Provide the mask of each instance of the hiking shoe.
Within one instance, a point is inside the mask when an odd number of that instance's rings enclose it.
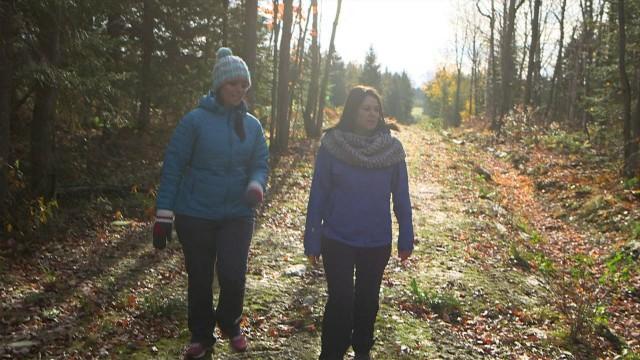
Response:
[[[239,352],[244,352],[246,351],[248,346],[248,342],[246,338],[243,334],[240,334],[230,339],[230,346],[234,351]]]
[[[187,348],[184,355],[184,360],[194,359],[198,359],[203,358],[210,349],[210,348],[207,347],[200,343],[191,343]]]

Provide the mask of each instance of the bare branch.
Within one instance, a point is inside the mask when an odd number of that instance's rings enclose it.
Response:
[[[487,19],[491,20],[492,16],[489,15],[484,13],[480,7],[480,0],[477,0],[476,5],[476,7],[478,11],[482,16],[487,18]]]

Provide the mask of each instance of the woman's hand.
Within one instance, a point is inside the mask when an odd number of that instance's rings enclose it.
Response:
[[[319,261],[319,256],[309,255],[307,257],[310,265],[313,267],[316,267]]]
[[[413,251],[406,250],[399,250],[398,252],[398,256],[403,263],[405,261],[411,256],[412,252]]]

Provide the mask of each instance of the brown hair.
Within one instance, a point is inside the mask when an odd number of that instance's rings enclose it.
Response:
[[[378,103],[380,111],[380,117],[375,131],[388,131],[389,127],[385,123],[382,106],[381,98],[375,88],[362,85],[354,86],[349,93],[339,122],[335,127],[345,131],[354,132],[355,128],[355,120],[356,120],[359,108],[362,103],[367,96],[373,97]]]

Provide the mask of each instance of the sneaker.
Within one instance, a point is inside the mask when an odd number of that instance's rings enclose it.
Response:
[[[230,346],[234,351],[239,352],[244,352],[246,351],[248,346],[248,342],[246,338],[243,334],[240,334],[230,339]]]
[[[185,360],[192,359],[198,359],[203,358],[210,349],[204,346],[203,344],[199,343],[191,343],[187,348],[185,352],[184,357]]]

